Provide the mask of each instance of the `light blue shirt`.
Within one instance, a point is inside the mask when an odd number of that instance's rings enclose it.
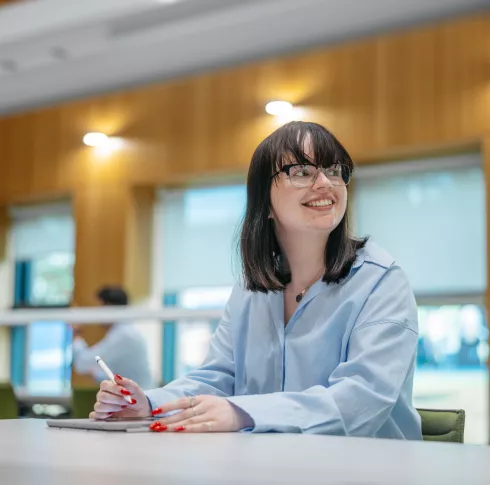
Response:
[[[150,369],[147,347],[143,337],[130,323],[116,323],[110,328],[105,336],[97,343],[91,347],[80,337],[75,338],[72,349],[73,355],[73,364],[76,371],[82,374],[91,374],[99,382],[108,378],[96,362],[95,357],[100,356],[112,372],[135,381],[144,390],[152,388],[154,384]]]
[[[146,392],[152,407],[189,394],[211,394],[225,397],[248,414],[253,420],[253,432],[272,432],[309,433],[418,440],[422,438],[420,418],[412,403],[412,392],[418,334],[416,302],[406,276],[390,255],[370,240],[358,253],[350,274],[339,284],[326,284],[319,279],[309,290],[285,327],[283,293],[252,293],[237,285],[233,291],[219,326],[213,337],[209,354],[201,367],[164,387]]]

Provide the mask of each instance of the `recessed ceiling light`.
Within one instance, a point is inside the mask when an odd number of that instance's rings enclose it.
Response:
[[[293,105],[286,101],[271,101],[266,105],[265,109],[268,114],[275,116],[279,116],[281,117],[286,116],[293,111]]]
[[[106,134],[102,133],[92,132],[93,133],[88,133],[83,137],[83,141],[85,145],[93,147],[98,147],[102,146],[108,142],[109,138]]]

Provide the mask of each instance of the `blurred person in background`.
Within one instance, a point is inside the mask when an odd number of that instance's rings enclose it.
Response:
[[[101,356],[107,365],[114,373],[130,377],[143,389],[150,389],[154,384],[151,374],[146,344],[143,337],[132,324],[121,322],[108,325],[108,330],[104,338],[94,345],[90,347],[80,335],[80,327],[73,326],[74,339],[72,348],[73,354],[73,364],[77,373],[84,374],[89,374],[96,380],[100,382],[107,378],[105,374],[97,364],[95,360],[95,356]],[[104,286],[97,292],[96,296],[100,306],[128,306],[129,299],[127,294],[123,288],[116,286]]]

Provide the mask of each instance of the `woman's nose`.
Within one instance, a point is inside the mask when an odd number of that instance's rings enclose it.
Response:
[[[323,170],[319,169],[318,169],[312,188],[330,187],[334,186],[330,180],[326,175]]]

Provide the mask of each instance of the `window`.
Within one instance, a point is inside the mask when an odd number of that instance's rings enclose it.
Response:
[[[29,301],[30,304],[35,306],[56,305],[65,305],[70,303],[74,284],[73,277],[74,259],[74,254],[66,252],[54,252],[47,255],[32,260],[32,283]]]
[[[382,246],[392,254],[407,273],[417,296],[452,295],[483,295],[486,287],[486,248],[485,189],[480,156],[476,154],[424,161],[407,162],[369,167],[360,167],[357,171],[354,193],[354,214],[355,232],[359,235],[370,235]]]
[[[48,205],[17,207],[12,209],[11,214],[13,219],[12,240],[12,249],[15,262],[15,307],[26,307],[66,306],[71,303],[73,287],[74,245],[74,226],[69,204],[46,204]],[[27,327],[15,327],[12,331],[12,356],[13,362],[11,379],[15,385],[26,386],[30,393],[57,393],[70,386],[71,344],[71,329],[62,322],[31,322]]]
[[[407,274],[412,285],[419,305],[419,342],[414,390],[414,402],[418,407],[441,408],[464,408],[467,412],[467,442],[487,443],[487,389],[488,373],[486,364],[488,355],[487,328],[483,298],[486,287],[486,249],[485,188],[479,153],[358,168],[355,182],[353,211],[355,234],[369,236],[391,253]]]
[[[210,344],[211,338],[219,322],[199,321],[188,322],[182,321],[178,323],[176,340],[177,344],[176,361],[176,377],[182,376],[202,363],[207,354]],[[183,308],[203,310],[208,309],[219,309],[224,308],[231,294],[232,286],[227,287],[203,288],[189,288],[182,291],[179,295],[179,307]]]
[[[246,203],[246,189],[244,185],[225,186],[161,192],[157,211],[158,229],[157,248],[161,255],[160,275],[165,296],[164,302],[181,307],[197,309],[224,308],[240,271],[238,247],[238,234]],[[166,323],[164,330],[163,372],[164,382],[180,376],[201,364],[208,351],[210,339],[217,323],[208,321],[192,322],[181,322]]]
[[[246,188],[242,185],[200,188],[178,191],[166,191],[161,193],[159,205],[160,242],[162,254],[161,263],[162,284],[166,293],[178,292],[191,287],[214,287],[233,286],[240,270],[238,252],[238,232],[244,212],[246,200]]]
[[[489,353],[488,346],[488,331],[485,319],[484,309],[480,306],[474,305],[444,305],[440,306],[419,306],[419,345],[417,359],[418,368],[431,369],[471,369],[476,370],[485,369]]]
[[[62,392],[65,388],[69,388],[71,379],[71,330],[62,322],[34,322],[29,326],[27,352],[28,357],[27,376],[27,389],[34,394],[54,394]]]

